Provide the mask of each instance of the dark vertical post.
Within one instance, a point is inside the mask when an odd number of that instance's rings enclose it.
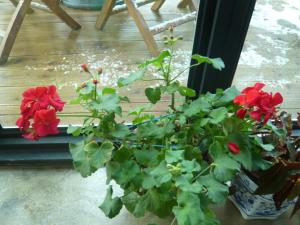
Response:
[[[214,92],[218,88],[226,89],[231,85],[236,69],[246,36],[255,5],[256,0],[201,0],[198,16],[193,49],[193,54],[198,54],[214,58],[216,57],[220,57],[224,60],[226,68],[221,71],[214,70],[211,66],[205,65],[190,70],[188,85],[199,93]]]

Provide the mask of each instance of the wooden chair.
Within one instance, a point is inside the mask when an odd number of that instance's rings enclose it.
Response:
[[[3,64],[7,62],[9,56],[16,38],[21,26],[26,14],[33,12],[32,8],[30,7],[32,0],[19,0],[19,3],[15,0],[9,0],[17,7],[14,13],[6,31],[3,36],[0,46],[0,64]],[[50,10],[57,16],[61,19],[72,29],[76,30],[81,28],[80,24],[79,24],[62,9],[59,5],[59,0],[41,0],[48,8]]]
[[[152,27],[149,27],[141,13],[139,12],[138,7],[154,2],[151,8],[154,11],[158,11],[162,6],[166,0],[142,0],[138,1],[130,0],[124,0],[124,5],[115,6],[116,0],[106,0],[96,22],[96,28],[102,30],[104,27],[109,17],[112,15],[128,10],[129,15],[133,18],[151,54],[158,55],[159,51],[156,43],[154,37],[155,34],[162,32],[172,26],[174,27],[188,22],[196,19],[196,8],[192,0],[181,0],[177,7],[182,8],[188,7],[192,12],[179,18],[174,19]]]

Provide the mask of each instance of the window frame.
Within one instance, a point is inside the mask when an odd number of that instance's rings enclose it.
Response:
[[[231,86],[248,29],[256,1],[257,0],[201,0],[199,8],[193,47],[193,54],[199,54],[211,57],[220,57],[224,60],[226,67],[224,70],[220,71],[215,70],[208,66],[204,65],[191,69],[189,73],[188,86],[193,89],[198,93],[213,92],[218,88],[224,89]],[[71,136],[66,133],[67,127],[60,127],[60,134],[55,136],[46,137],[36,142],[29,141],[21,137],[20,131],[16,128],[4,128],[0,126],[0,165],[6,165],[39,166],[44,165],[59,166],[72,165],[72,159],[68,147],[68,143],[79,139]]]

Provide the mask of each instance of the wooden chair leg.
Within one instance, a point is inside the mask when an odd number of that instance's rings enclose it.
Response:
[[[20,0],[13,15],[12,19],[11,19],[5,34],[2,40],[0,47],[0,64],[3,64],[7,62],[9,56],[16,38],[22,23],[25,17],[28,7],[30,6],[31,0]]]
[[[165,0],[156,0],[154,4],[152,5],[151,10],[156,12],[159,11],[159,10],[162,6],[164,4]]]
[[[149,28],[146,22],[141,14],[135,6],[135,2],[134,4],[132,0],[124,0],[127,6],[129,15],[133,18],[147,46],[149,51],[155,56],[159,55],[159,53],[157,45],[154,39],[154,37]]]
[[[16,8],[18,4],[18,1],[16,0],[10,0],[11,4],[12,3]],[[29,6],[27,10],[27,13],[33,13],[34,12],[33,9]]]
[[[193,1],[191,0],[181,0],[181,1],[178,5],[177,7],[180,8],[186,8],[188,6],[191,12],[192,11],[197,11],[197,9]]]
[[[115,4],[116,0],[106,0],[103,6],[99,16],[98,17],[96,23],[96,28],[102,30],[104,27],[108,19],[111,14],[113,8]]]
[[[47,5],[49,9],[53,11],[54,15],[55,14],[71,28],[74,30],[80,29],[81,27],[81,25],[79,24],[70,16],[59,6],[59,0],[41,0],[43,1],[45,5]]]

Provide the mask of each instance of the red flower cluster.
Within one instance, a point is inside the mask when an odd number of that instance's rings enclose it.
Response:
[[[65,102],[62,102],[59,96],[56,91],[56,87],[52,85],[48,87],[42,87],[30,88],[23,93],[23,99],[20,106],[21,114],[20,118],[16,121],[16,125],[20,128],[21,131],[25,131],[24,137],[31,140],[37,140],[42,137],[52,134],[56,134],[59,132],[57,128],[60,121],[56,116],[56,111],[62,111],[64,106]],[[31,120],[33,121],[31,130],[30,127]]]
[[[238,110],[236,114],[239,118],[243,119],[248,111],[251,118],[257,121],[262,121],[263,119],[263,124],[266,124],[269,119],[273,117],[276,111],[276,106],[282,103],[283,99],[280,93],[276,93],[274,94],[265,92],[261,89],[266,85],[262,83],[257,83],[252,87],[248,87],[243,90],[241,95],[237,96],[234,100],[235,104],[242,106],[242,108]]]

